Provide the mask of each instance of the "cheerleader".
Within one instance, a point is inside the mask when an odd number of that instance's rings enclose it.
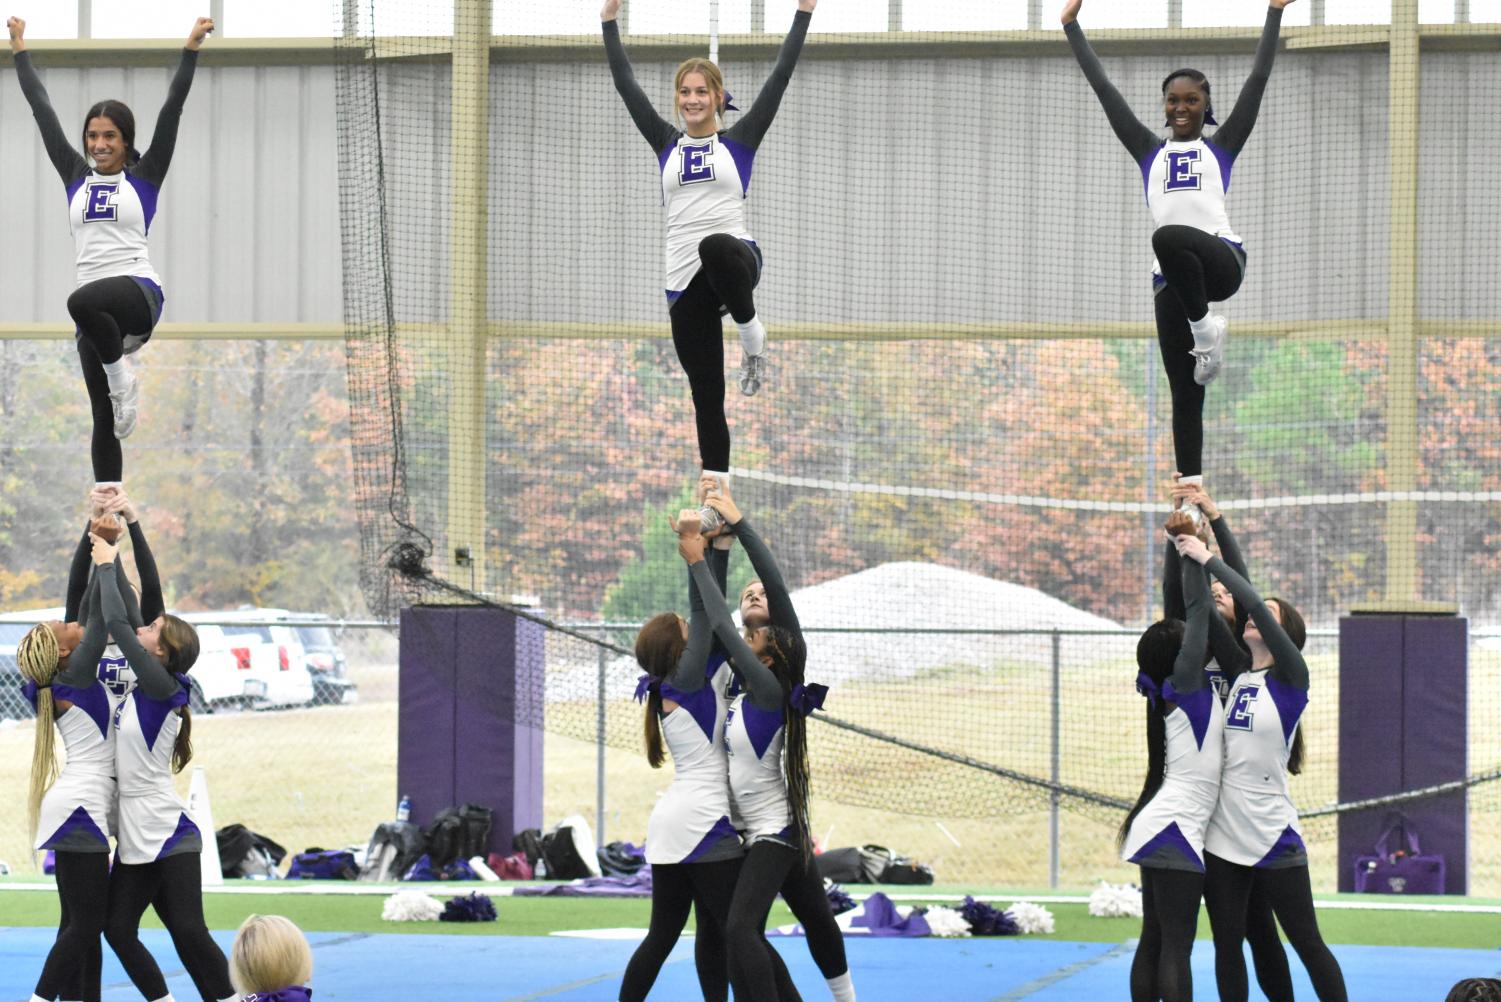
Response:
[[[653,877],[651,917],[647,934],[629,961],[618,997],[621,1002],[642,1002],[693,910],[698,915],[698,941],[695,952],[701,988],[708,1002],[724,1002],[728,993],[723,945],[729,910],[744,853],[742,842],[732,823],[724,733],[729,672],[723,652],[714,649],[715,626],[706,607],[705,595],[722,593],[728,551],[708,548],[696,525],[685,520],[696,513],[687,512],[672,526],[679,534],[679,550],[689,568],[690,621],[668,612],[648,621],[637,636],[634,653],[643,671],[635,696],[646,704],[644,729],[648,763],[658,769],[672,753],[674,780],[650,812],[645,852]],[[776,998],[789,1002],[798,997],[784,966],[763,936],[758,947],[770,954],[778,972]]]
[[[1309,671],[1291,632],[1304,633],[1301,618],[1294,607],[1279,599],[1263,601],[1251,585],[1192,536],[1184,536],[1179,553],[1199,563],[1228,587],[1237,604],[1250,613],[1243,637],[1252,657],[1251,667],[1234,681],[1225,706],[1225,752],[1219,799],[1205,835],[1205,898],[1211,914],[1216,951],[1216,976],[1222,1000],[1246,1000],[1248,987],[1242,947],[1247,901],[1253,887],[1263,890],[1286,936],[1305,965],[1319,1000],[1342,1002],[1347,998],[1342,972],[1318,931],[1305,850],[1287,785],[1294,734],[1308,701]]]
[[[1223,750],[1224,710],[1204,671],[1211,607],[1207,581],[1200,566],[1190,564],[1183,567],[1182,581],[1187,613],[1185,620],[1163,619],[1145,630],[1137,645],[1137,690],[1147,698],[1148,772],[1141,795],[1120,828],[1121,858],[1141,866],[1144,924],[1129,977],[1132,1002],[1173,1001],[1192,999],[1190,959],[1205,876],[1203,855],[1205,827],[1216,805]],[[1178,548],[1197,538],[1187,534],[1173,537]]]
[[[135,122],[130,108],[118,100],[102,100],[87,110],[82,131],[84,155],[80,155],[62,127],[25,48],[25,21],[12,16],[7,22],[19,83],[38,125],[47,154],[65,186],[76,253],[77,287],[67,302],[68,311],[77,326],[78,349],[93,413],[92,462],[96,483],[120,483],[123,465],[119,441],[131,435],[138,421],[139,387],[127,357],[148,342],[165,302],[160,280],[148,258],[147,236],[174,149],[180,116],[193,79],[198,49],[215,26],[211,18],[198,18],[187,40],[148,150],[143,155],[134,148]]]
[[[721,639],[730,653],[730,664],[743,690],[734,696],[726,718],[732,804],[749,849],[737,886],[728,930],[732,983],[760,998],[766,991],[768,972],[757,953],[745,947],[763,932],[772,902],[779,893],[804,929],[807,946],[836,1002],[856,1002],[843,941],[821,878],[812,863],[805,719],[821,703],[826,686],[804,684],[806,646],[793,603],[773,555],[722,485],[707,485],[704,502],[715,509],[743,546],[757,576],[742,592],[740,609],[746,633],[743,640],[732,628]]]
[[[1083,0],[1067,0],[1061,17],[1072,52],[1103,106],[1113,130],[1142,171],[1147,202],[1154,219],[1153,248],[1154,309],[1160,349],[1171,388],[1175,455],[1185,483],[1199,482],[1202,477],[1204,387],[1218,375],[1223,362],[1227,328],[1223,317],[1209,313],[1209,303],[1227,300],[1239,289],[1245,273],[1246,256],[1243,244],[1230,225],[1224,204],[1233,164],[1250,136],[1275,56],[1283,7],[1293,0],[1271,0],[1251,72],[1230,115],[1210,139],[1202,135],[1204,125],[1215,125],[1208,79],[1196,69],[1177,69],[1164,80],[1162,90],[1169,137],[1165,140],[1137,118],[1109,80],[1076,20]]]
[[[232,946],[230,958],[231,979],[237,991],[244,995],[243,1002],[310,1002],[312,991],[306,987],[312,976],[313,962],[311,950],[300,929],[290,919],[275,915],[264,916],[251,914],[240,926]]]
[[[799,0],[798,11],[772,71],[754,103],[733,127],[722,129],[721,113],[732,108],[718,65],[703,58],[688,59],[678,67],[674,80],[675,110],[684,130],[661,118],[636,80],[615,23],[621,0],[606,0],[601,13],[604,42],[614,82],[635,124],[651,146],[659,161],[663,203],[667,210],[666,291],[675,350],[690,382],[703,469],[723,473],[729,468],[730,436],[724,407],[723,338],[720,316],[727,310],[739,328],[743,353],[740,380],[742,394],[755,395],[764,375],[767,335],[756,313],[753,292],[761,275],[762,253],[746,227],[744,205],[756,152],[773,120],[801,49],[817,0]]]
[[[171,935],[176,950],[203,999],[236,1000],[224,956],[210,936],[202,912],[200,855],[201,836],[173,789],[172,776],[191,760],[188,671],[198,658],[198,635],[188,623],[165,613],[133,632],[115,569],[113,547],[106,544],[95,554],[97,586],[104,622],[133,670],[134,680],[116,712],[116,773],[118,781],[118,838],[116,861],[110,876],[105,935],[137,989],[149,1000],[171,999],[158,966],[139,940],[139,921],[148,906],[153,906]]]

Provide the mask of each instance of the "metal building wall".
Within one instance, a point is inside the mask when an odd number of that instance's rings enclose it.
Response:
[[[200,65],[182,119],[177,146],[150,236],[152,263],[162,276],[167,300],[164,322],[340,322],[342,306],[332,66],[209,67]],[[46,157],[27,104],[8,66],[0,78],[0,267],[8,292],[0,298],[0,323],[69,322],[64,302],[74,285],[73,252],[63,188]],[[80,132],[88,105],[107,96],[124,100],[137,115],[137,148],[146,149],[176,58],[164,53],[160,67],[81,68],[48,64],[45,50],[32,55],[65,129]]]

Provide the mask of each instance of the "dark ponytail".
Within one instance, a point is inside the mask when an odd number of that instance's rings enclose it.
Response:
[[[682,631],[681,619],[675,613],[662,613],[647,621],[638,633],[634,652],[639,665],[651,680],[645,705],[644,740],[648,763],[654,768],[660,768],[665,761],[666,757],[660,723],[663,707],[659,686],[676,668],[686,646]]]
[[[1284,599],[1272,597],[1266,600],[1277,603],[1279,623],[1300,652],[1304,649],[1307,636],[1306,623],[1298,610]],[[1300,774],[1304,765],[1306,752],[1301,721],[1294,735],[1286,770],[1292,775]]]
[[[1149,626],[1139,639],[1136,654],[1139,673],[1148,677],[1157,689],[1169,678],[1181,647],[1185,628],[1182,620],[1164,619]],[[1157,697],[1147,697],[1147,729],[1148,767],[1141,794],[1122,823],[1117,839],[1118,845],[1123,844],[1135,818],[1161,787],[1165,774],[1166,742],[1165,718],[1170,708]]]
[[[172,772],[177,773],[182,772],[192,758],[193,752],[191,740],[191,713],[187,705],[179,707],[177,711],[180,717],[180,727],[174,745],[172,755]]]

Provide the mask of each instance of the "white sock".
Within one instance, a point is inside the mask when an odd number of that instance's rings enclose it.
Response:
[[[174,996],[170,993],[158,999],[152,1002],[175,1002]]]
[[[701,476],[711,476],[717,479],[721,487],[728,489],[730,482],[730,473],[705,469],[701,471]]]
[[[1179,478],[1179,484],[1202,485],[1203,481],[1203,475],[1194,475],[1192,476],[1184,476]]]
[[[748,355],[759,355],[765,350],[766,332],[758,316],[754,316],[748,323],[737,323],[740,333],[743,351]]]
[[[1211,319],[1211,314],[1206,313],[1204,317],[1189,322],[1195,345],[1195,350],[1206,351],[1213,347],[1217,329]]]
[[[827,979],[827,983],[835,1002],[856,1002],[856,995],[850,974],[847,970],[845,973],[835,978]]]
[[[119,392],[125,388],[129,381],[130,369],[129,363],[123,358],[111,363],[102,363],[108,379],[109,388],[111,392]]]
[[[52,1002],[52,1000],[44,999],[37,995],[33,994],[28,1002]]]
[[[237,994],[226,997],[223,999],[219,1000],[219,1002],[240,1002],[241,996]]]

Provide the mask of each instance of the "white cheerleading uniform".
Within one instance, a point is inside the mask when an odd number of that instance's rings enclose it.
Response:
[[[792,820],[782,762],[785,733],[785,713],[783,709],[765,710],[752,704],[742,692],[734,697],[728,710],[725,731],[725,742],[728,755],[730,789],[735,823],[748,842],[764,839],[774,839],[792,844]]]
[[[1179,225],[1193,227],[1218,237],[1243,253],[1243,244],[1232,228],[1225,209],[1225,200],[1231,176],[1232,156],[1209,140],[1200,138],[1192,141],[1166,141],[1141,163],[1146,192],[1146,199],[1156,227]],[[1160,280],[1162,275],[1160,264],[1154,258],[1151,269],[1155,279]]]
[[[748,190],[755,150],[722,132],[714,136],[699,138],[679,135],[675,143],[659,153],[663,201],[667,216],[665,248],[666,294],[670,303],[680,296],[700,268],[699,245],[704,238],[721,232],[744,241],[757,250],[745,220],[744,203]]]
[[[1224,710],[1214,688],[1208,684],[1187,695],[1176,694],[1170,680],[1163,687],[1163,699],[1177,704],[1165,718],[1166,748],[1163,784],[1132,820],[1120,853],[1123,860],[1149,867],[1204,871],[1203,854],[1206,827],[1215,808],[1219,793],[1224,744]]]
[[[148,254],[148,232],[155,214],[159,192],[158,187],[128,171],[113,175],[104,175],[92,171],[68,185],[70,225],[75,244],[78,286],[103,278],[128,277],[146,280],[160,288],[160,279],[150,262]]]
[[[660,688],[661,697],[678,703],[677,708],[660,717],[660,729],[674,764],[674,779],[650,812],[644,853],[649,864],[682,864],[740,856],[739,839],[731,822],[728,771],[724,741],[726,701],[724,696],[730,671],[721,653],[710,658],[704,674],[708,682],[694,692],[682,692],[663,682]]]
[[[178,676],[182,688],[174,696],[163,700],[151,699],[138,685],[121,701],[115,713],[117,774],[119,789],[118,860],[127,864],[143,864],[181,853],[202,851],[200,831],[186,814],[186,807],[175,793],[171,763],[173,748],[183,720],[175,709],[188,704],[189,692],[186,676]]]
[[[73,852],[110,852],[108,836],[113,834],[116,793],[115,732],[111,723],[113,701],[104,687],[96,684],[80,690],[56,683],[51,689],[53,700],[65,700],[73,704],[54,719],[64,744],[67,760],[56,782],[48,789],[42,801],[34,849]],[[26,686],[27,696],[35,706],[35,686]]]
[[[1246,866],[1277,867],[1306,865],[1307,859],[1296,811],[1289,792],[1287,766],[1294,735],[1308,701],[1308,693],[1271,676],[1270,670],[1248,671],[1238,676],[1225,706],[1225,754],[1219,802],[1211,818],[1204,843],[1209,852],[1232,863]]]

